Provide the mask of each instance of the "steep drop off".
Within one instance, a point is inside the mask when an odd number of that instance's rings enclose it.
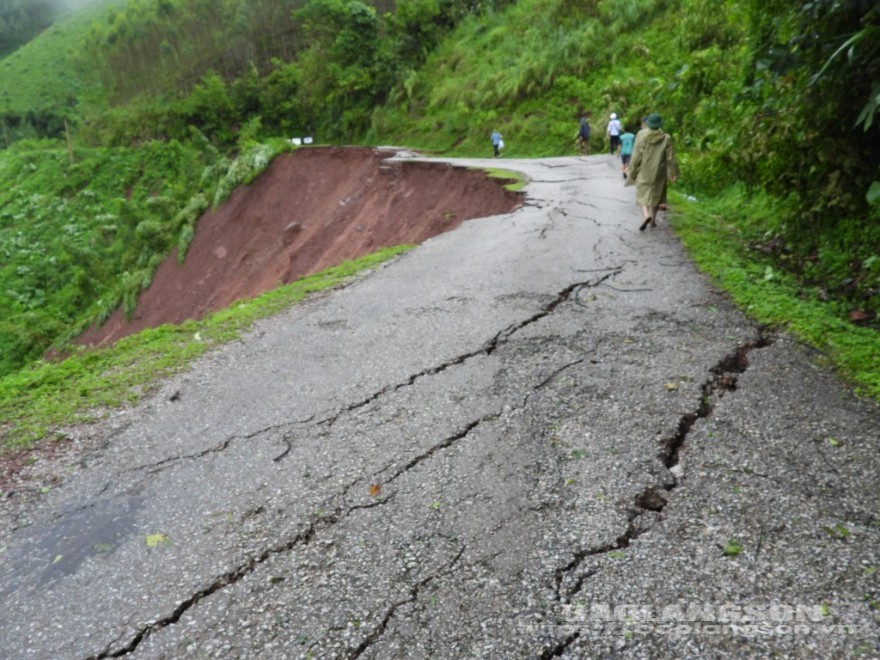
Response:
[[[419,242],[457,227],[465,220],[508,212],[521,203],[521,195],[504,189],[499,181],[480,171],[417,161],[387,161],[397,152],[383,149],[326,147],[302,149],[278,158],[253,184],[239,188],[221,207],[202,216],[183,264],[179,263],[176,250],[159,266],[151,285],[141,296],[131,320],[119,308],[103,326],[90,328],[77,343],[100,347],[146,328],[203,317],[243,298],[252,297],[283,284],[384,247]]]

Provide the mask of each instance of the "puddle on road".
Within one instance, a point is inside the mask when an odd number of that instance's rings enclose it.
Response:
[[[30,541],[15,549],[9,547],[6,568],[3,573],[0,598],[4,598],[27,582],[35,581],[34,587],[38,589],[55,580],[75,573],[88,557],[112,554],[135,529],[135,515],[143,504],[143,497],[125,496],[101,501],[49,523],[35,525],[29,529]]]

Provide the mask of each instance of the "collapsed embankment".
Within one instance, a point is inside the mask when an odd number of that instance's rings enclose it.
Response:
[[[184,262],[180,264],[176,250],[160,265],[149,288],[143,292],[130,320],[120,308],[101,327],[92,327],[77,340],[81,345],[102,346],[147,328],[202,317],[240,299],[252,297],[283,284],[384,247],[421,242],[437,234],[456,228],[465,220],[508,212],[521,203],[522,195],[503,189],[502,183],[477,170],[416,161],[388,161],[394,150],[328,147],[303,149],[278,157],[256,181],[235,191],[225,203],[201,217]]]

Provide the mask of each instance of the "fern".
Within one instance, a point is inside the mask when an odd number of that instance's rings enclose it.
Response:
[[[180,232],[178,242],[178,260],[180,264],[184,263],[186,254],[194,236],[195,231],[193,225],[185,225]]]

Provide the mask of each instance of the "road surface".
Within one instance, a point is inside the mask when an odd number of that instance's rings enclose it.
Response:
[[[350,284],[258,324],[251,334],[199,361],[135,410],[115,418],[105,447],[88,455],[63,482],[4,530],[0,558],[0,649],[6,658],[395,658],[708,657],[777,654],[819,657],[880,656],[880,517],[880,414],[820,366],[820,357],[785,336],[758,329],[695,269],[663,217],[657,227],[639,233],[640,215],[613,159],[597,157],[502,161],[528,176],[527,203],[513,213],[469,221]],[[498,166],[496,160],[468,160],[463,166]]]

